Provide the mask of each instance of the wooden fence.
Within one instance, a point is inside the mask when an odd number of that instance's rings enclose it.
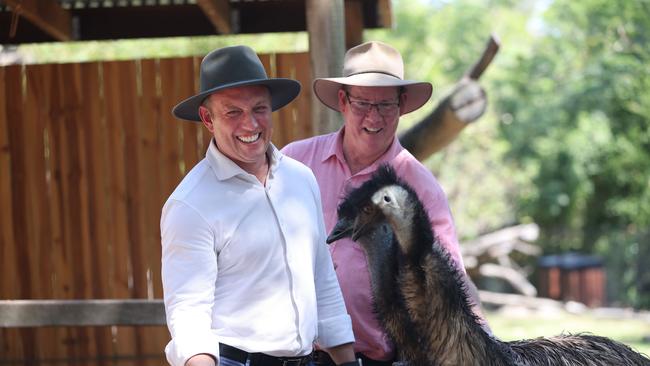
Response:
[[[209,137],[200,124],[175,120],[170,111],[174,105],[197,90],[200,58],[177,58],[84,63],[0,67],[0,299],[161,299],[159,221],[162,204],[182,177],[204,154]],[[0,365],[80,364],[85,365],[164,365],[163,349],[169,338],[166,326],[91,326],[82,327],[0,328]],[[311,73],[308,53],[260,55],[270,76],[295,78],[304,85],[300,97],[289,106],[274,114],[275,129],[273,139],[277,146],[311,134]]]

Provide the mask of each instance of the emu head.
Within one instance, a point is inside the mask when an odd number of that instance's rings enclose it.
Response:
[[[399,179],[392,168],[387,165],[383,165],[373,175],[370,179],[359,187],[349,192],[338,208],[338,221],[327,239],[328,243],[347,237],[359,243],[367,252],[379,249],[370,246],[389,245],[392,241],[392,233],[396,236],[402,253],[408,253],[412,242],[412,225],[415,208],[419,202],[413,190],[405,183]]]

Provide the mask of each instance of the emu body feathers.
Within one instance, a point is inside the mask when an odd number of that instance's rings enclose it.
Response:
[[[395,344],[401,359],[412,365],[567,365],[650,365],[650,360],[623,344],[604,337],[581,334],[507,342],[500,341],[487,334],[472,311],[461,273],[454,265],[449,255],[437,242],[431,228],[426,211],[412,188],[398,178],[392,168],[384,165],[362,186],[350,192],[338,208],[339,220],[328,238],[328,244],[343,237],[350,237],[364,249],[368,261],[375,309],[378,318]]]

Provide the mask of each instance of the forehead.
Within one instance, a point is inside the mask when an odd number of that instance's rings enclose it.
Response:
[[[399,88],[391,86],[372,87],[360,86],[348,86],[347,89],[349,93],[357,97],[362,97],[368,99],[393,99],[398,96]]]
[[[270,93],[267,87],[258,85],[254,85],[250,86],[244,86],[229,88],[212,93],[208,98],[210,103],[227,104],[248,104],[252,103],[256,104],[262,102],[270,102],[271,98]]]

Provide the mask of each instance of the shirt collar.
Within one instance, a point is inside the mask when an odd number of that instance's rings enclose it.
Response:
[[[216,177],[221,181],[229,179],[236,176],[248,177],[252,177],[254,176],[244,170],[228,157],[221,152],[217,147],[214,137],[210,142],[209,146],[206,152],[206,157]],[[270,165],[269,170],[269,177],[273,176],[276,171],[277,171],[282,155],[276,147],[271,143],[268,148],[266,154],[269,158]]]
[[[342,162],[346,162],[343,153],[342,145],[343,141],[344,129],[346,127],[342,126],[334,135],[334,138],[328,139],[326,141],[326,145],[324,149],[324,154],[323,154],[321,162],[323,162],[328,159],[335,156]]]
[[[344,126],[335,133],[334,138],[328,140],[324,152],[321,162],[323,162],[335,156],[339,161],[347,166],[347,164],[343,152],[343,139],[345,127]],[[403,149],[402,145],[400,143],[396,135],[391,144],[385,153],[380,156],[374,163],[357,173],[358,175],[367,171],[374,171],[379,164],[391,162],[392,160],[396,158]]]

